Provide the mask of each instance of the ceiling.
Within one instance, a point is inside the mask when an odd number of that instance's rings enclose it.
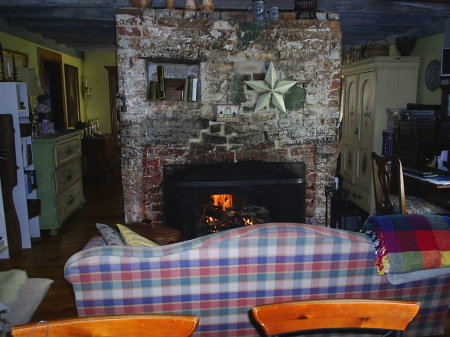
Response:
[[[115,29],[114,14],[118,8],[131,6],[130,0],[0,0],[0,31],[5,31],[6,25],[9,33],[24,32],[48,40],[52,40],[57,44],[80,51],[115,49]],[[395,37],[403,35],[427,36],[445,31],[445,21],[450,22],[450,0],[408,1],[384,0],[317,0],[317,11],[339,13],[344,46],[363,45],[372,40],[381,39],[388,39],[391,43]],[[246,10],[250,0],[214,0],[215,10]],[[280,11],[294,11],[294,0],[267,0],[267,7],[278,6]],[[165,0],[153,0],[153,8],[164,8]],[[175,8],[182,9],[184,0],[175,0]]]

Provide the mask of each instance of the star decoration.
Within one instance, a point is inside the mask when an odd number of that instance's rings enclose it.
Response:
[[[292,81],[282,80],[278,81],[278,77],[274,66],[272,62],[271,62],[267,73],[263,82],[262,80],[256,81],[244,81],[248,85],[258,93],[260,94],[257,100],[255,107],[255,112],[260,110],[267,106],[271,103],[276,107],[283,112],[286,112],[283,95],[293,86],[298,82],[296,81]]]

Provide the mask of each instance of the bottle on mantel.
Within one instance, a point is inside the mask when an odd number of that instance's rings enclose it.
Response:
[[[164,73],[164,67],[162,66],[157,66],[157,70],[158,86],[158,91],[157,89],[159,99],[165,99],[166,95],[165,92]]]

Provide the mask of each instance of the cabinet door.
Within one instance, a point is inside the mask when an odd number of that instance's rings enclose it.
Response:
[[[372,180],[371,159],[371,154],[373,146],[373,134],[375,103],[375,72],[369,72],[367,73],[361,73],[359,80],[358,110],[357,119],[356,144],[356,158],[357,164],[355,168],[355,184],[359,185],[370,191],[371,189]]]
[[[341,156],[342,173],[348,182],[353,180],[354,162],[354,144],[357,121],[357,92],[358,88],[357,81],[357,75],[349,75],[345,79],[343,119],[342,138],[342,152]]]

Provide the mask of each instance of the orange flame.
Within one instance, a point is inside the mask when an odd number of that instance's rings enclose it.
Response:
[[[211,200],[212,198],[213,205],[220,206],[221,206],[224,211],[228,208],[233,206],[233,199],[231,194],[220,194],[216,195],[211,195]]]

